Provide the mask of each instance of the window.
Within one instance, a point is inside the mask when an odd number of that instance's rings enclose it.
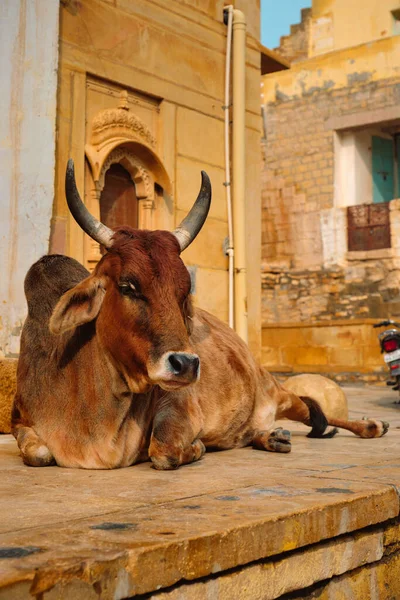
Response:
[[[391,12],[392,16],[392,34],[395,35],[399,35],[400,33],[400,9],[396,9]]]
[[[397,158],[400,154],[400,139],[398,135],[392,135],[382,129],[376,128],[355,131],[347,133],[347,144],[354,156],[353,162],[347,163],[349,170],[346,191],[353,201],[347,210],[348,251],[364,251],[377,250],[391,247],[390,224],[389,202],[399,196],[399,164]]]
[[[387,202],[400,197],[400,136],[397,132],[398,128],[391,128],[375,127],[370,128],[351,130],[338,133],[336,137],[335,148],[335,206],[350,206],[373,203],[378,204]]]

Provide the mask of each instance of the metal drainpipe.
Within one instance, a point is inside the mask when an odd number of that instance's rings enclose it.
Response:
[[[233,14],[233,122],[232,130],[233,140],[232,172],[233,176],[233,227],[234,249],[235,283],[235,329],[239,336],[247,343],[248,338],[247,287],[246,254],[246,218],[245,195],[245,163],[246,159],[245,140],[245,86],[246,24],[244,12],[234,9]]]
[[[230,110],[231,60],[232,34],[233,22],[233,6],[230,5],[224,8],[224,21],[227,26],[226,61],[225,68],[225,83],[224,106],[223,105],[224,114],[225,176],[225,184],[227,206],[228,230],[227,246],[225,253],[228,257],[228,322],[230,327],[234,330],[234,245],[233,228],[232,205],[231,182],[231,167],[230,144]]]

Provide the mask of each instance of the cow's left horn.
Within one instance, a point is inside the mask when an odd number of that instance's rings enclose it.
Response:
[[[201,170],[202,180],[200,191],[194,204],[190,211],[180,224],[173,232],[179,243],[182,251],[186,249],[195,238],[200,231],[207,217],[210,208],[212,192],[211,191],[211,183],[207,174]]]
[[[69,208],[72,215],[80,227],[94,240],[108,249],[112,246],[112,241],[113,231],[91,215],[82,201],[76,185],[73,160],[69,159],[67,165],[65,187],[66,197]]]

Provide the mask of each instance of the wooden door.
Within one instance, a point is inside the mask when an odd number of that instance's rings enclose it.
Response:
[[[100,199],[100,220],[106,225],[111,228],[127,225],[134,228],[138,228],[138,202],[136,194],[135,186],[128,171],[121,164],[115,163],[110,166],[105,175],[105,184]]]

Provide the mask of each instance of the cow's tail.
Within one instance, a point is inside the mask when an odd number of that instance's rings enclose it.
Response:
[[[338,428],[332,428],[329,432],[325,433],[328,426],[328,421],[319,403],[315,400],[307,396],[298,396],[304,404],[305,403],[309,411],[309,424],[312,428],[306,437],[315,438],[333,438],[338,432]]]

